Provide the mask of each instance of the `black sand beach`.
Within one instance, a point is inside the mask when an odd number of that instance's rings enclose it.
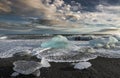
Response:
[[[92,62],[92,67],[88,68],[89,69],[79,70],[73,69],[73,67],[71,63],[51,63],[51,67],[49,68],[44,68],[40,69],[41,73],[40,77],[35,77],[31,75],[27,76],[23,75],[21,75],[15,78],[120,78],[120,59],[116,59],[110,58],[111,59],[105,58],[97,57],[99,58],[93,59],[95,60],[90,60],[91,64]],[[13,58],[0,59],[0,78],[13,78],[10,76],[14,71],[12,69],[13,66],[12,63],[17,60],[30,60],[41,61],[39,60],[34,57],[11,57]]]

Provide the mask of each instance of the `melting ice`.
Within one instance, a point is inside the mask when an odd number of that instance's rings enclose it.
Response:
[[[92,66],[91,63],[87,62],[81,62],[77,63],[74,67],[76,69],[78,69],[83,70],[81,69],[86,69],[91,66]]]
[[[69,43],[66,37],[64,37],[59,35],[57,36],[53,38],[51,38],[53,39],[47,42],[42,43],[41,46],[41,47],[46,48],[50,48],[48,47],[55,48],[64,48],[68,47]]]

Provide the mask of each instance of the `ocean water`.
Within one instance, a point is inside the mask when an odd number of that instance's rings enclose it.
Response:
[[[14,54],[16,53],[23,52],[27,52],[33,55],[37,55],[35,56],[39,59],[42,59],[43,57],[50,62],[77,62],[86,61],[97,58],[99,55],[99,57],[112,58],[120,58],[120,42],[117,44],[115,48],[106,49],[104,48],[94,48],[94,51],[96,52],[88,52],[83,50],[85,50],[93,46],[89,45],[89,41],[69,41],[69,43],[73,44],[67,48],[52,49],[44,48],[41,47],[41,43],[48,41],[52,38],[49,37],[48,38],[38,39],[4,39],[0,40],[0,44],[3,44],[1,45],[0,46],[0,58],[4,58],[13,57]]]
[[[40,4],[44,5],[46,8],[53,12],[53,14],[49,14],[51,13],[48,11],[43,15],[29,16],[22,16],[11,14],[7,15],[9,14],[0,15],[0,34],[120,34],[120,1],[118,0],[113,1],[111,0],[90,0],[92,1],[86,0],[78,0],[74,1],[62,0],[57,0],[53,1],[49,0],[40,0]],[[37,22],[33,22],[37,19],[42,20],[42,24],[41,22],[35,23]],[[46,22],[44,19],[51,20]],[[58,20],[58,23],[53,23],[57,21],[55,20]],[[28,14],[29,14],[33,15],[29,12]],[[41,8],[41,12],[43,11]],[[43,8],[45,7],[40,7]],[[32,18],[32,23],[31,21]],[[46,23],[43,23],[44,22]],[[4,23],[6,24],[3,24]]]

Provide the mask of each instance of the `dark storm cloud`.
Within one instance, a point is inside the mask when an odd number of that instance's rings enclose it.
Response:
[[[120,0],[73,0],[69,1],[70,0],[63,0],[67,3],[70,4],[72,2],[70,1],[74,1],[77,2],[81,4],[83,12],[84,11],[95,11],[96,10],[96,6],[100,4],[107,5],[120,5]]]

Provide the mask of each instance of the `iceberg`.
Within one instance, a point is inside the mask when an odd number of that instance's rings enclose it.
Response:
[[[68,39],[66,37],[59,35],[54,37],[50,40],[50,41],[42,43],[41,46],[43,48],[51,48],[49,47],[54,48],[64,48],[68,47],[69,43]]]

